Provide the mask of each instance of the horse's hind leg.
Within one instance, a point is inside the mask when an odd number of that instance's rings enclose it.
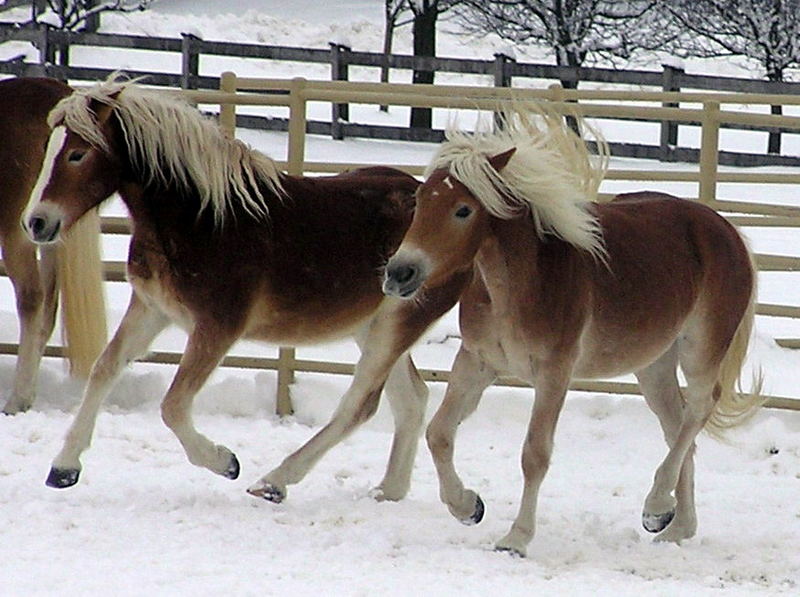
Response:
[[[677,439],[683,415],[683,400],[676,375],[677,363],[677,346],[674,346],[655,362],[645,369],[636,373],[639,384],[646,401],[658,418],[668,446],[673,447]],[[646,529],[651,532],[663,531],[656,536],[656,541],[679,541],[692,537],[696,530],[696,515],[694,497],[694,441],[684,458],[675,490],[676,508],[670,523],[669,516],[658,520],[648,519],[643,520]]]
[[[385,387],[395,422],[395,433],[385,475],[383,479],[373,492],[377,500],[401,500],[409,490],[411,476],[420,436],[423,427],[428,394],[428,389],[416,368],[409,354],[405,353],[396,363],[388,377]]]
[[[201,321],[196,323],[190,335],[180,364],[161,406],[162,419],[178,438],[190,462],[197,466],[201,466],[230,479],[237,479],[240,469],[238,460],[228,448],[215,444],[195,429],[191,414],[192,403],[195,396],[238,337],[238,334],[222,328],[211,321]]]
[[[164,329],[169,321],[161,312],[147,306],[134,291],[127,310],[113,338],[101,354],[92,368],[79,410],[67,434],[62,450],[54,461],[47,482],[49,486],[59,488],[69,487],[77,482],[81,468],[80,456],[90,443],[96,418],[101,404],[123,367],[139,356],[144,354],[158,333]]]
[[[645,528],[654,532],[667,528],[658,538],[662,540],[678,541],[687,537],[681,535],[694,532],[694,524],[692,520],[683,520],[671,530],[667,526],[676,511],[677,501],[672,492],[677,488],[681,474],[693,473],[693,465],[684,473],[685,464],[691,461],[696,436],[703,428],[713,410],[716,398],[713,393],[718,392],[717,379],[720,364],[708,358],[702,337],[693,337],[688,333],[677,341],[678,355],[682,370],[687,381],[687,386],[683,394],[685,402],[680,423],[667,456],[656,471],[652,488],[645,501],[643,520]]]
[[[456,356],[443,402],[430,422],[426,434],[427,441],[438,475],[440,486],[440,499],[457,519],[466,524],[476,524],[481,521],[484,511],[483,503],[478,495],[473,491],[465,488],[455,469],[454,462],[454,447],[456,431],[460,423],[475,411],[484,391],[495,379],[496,373],[472,353],[462,347]]]
[[[6,236],[3,240],[3,257],[8,275],[13,284],[20,327],[19,349],[12,392],[3,410],[7,414],[13,414],[27,410],[32,406],[35,394],[36,378],[42,355],[43,345],[41,338],[43,326],[43,290],[37,262],[35,246],[24,238],[21,229]]]

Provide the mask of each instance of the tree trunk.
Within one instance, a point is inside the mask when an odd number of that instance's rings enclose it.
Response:
[[[396,12],[393,16],[388,9],[385,16],[385,28],[383,42],[383,60],[380,72],[380,81],[386,84],[389,80],[389,73],[390,69],[388,60],[392,50],[394,30],[396,26]],[[388,112],[388,105],[381,105],[379,111]]]
[[[769,154],[781,154],[781,132],[770,132],[768,136],[768,146],[767,150]],[[766,76],[769,81],[781,82],[784,79],[783,74],[783,70],[779,68],[771,68],[768,65]],[[782,115],[782,105],[771,105],[771,114],[776,115]]]
[[[436,3],[425,3],[423,12],[415,13],[413,24],[413,53],[415,57],[434,57],[436,46],[436,23],[438,15]],[[410,127],[432,128],[431,108],[415,108],[411,110]],[[412,80],[414,84],[432,84],[434,80],[434,70],[420,70],[414,69]]]

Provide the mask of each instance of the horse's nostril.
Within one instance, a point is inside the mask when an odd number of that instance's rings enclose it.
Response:
[[[45,218],[40,216],[34,216],[29,219],[29,228],[33,235],[38,236],[46,228],[47,222]]]
[[[394,278],[397,282],[402,284],[406,283],[414,278],[417,272],[416,266],[408,265],[398,267],[393,270],[392,274]]]

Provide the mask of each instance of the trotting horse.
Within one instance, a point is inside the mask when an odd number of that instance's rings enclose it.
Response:
[[[750,252],[734,227],[708,207],[660,193],[642,192],[622,195],[607,203],[596,203],[597,178],[584,143],[557,119],[518,111],[507,116],[504,129],[470,134],[453,130],[427,169],[425,181],[418,190],[415,216],[407,235],[386,268],[385,293],[410,298],[424,284],[434,284],[460,271],[475,272],[459,303],[462,340],[443,403],[428,427],[427,439],[440,480],[440,497],[455,517],[466,523],[480,522],[485,507],[477,494],[464,488],[453,465],[454,439],[458,424],[474,411],[484,390],[501,373],[511,374],[534,385],[535,401],[522,453],[524,487],[518,516],[496,548],[523,555],[534,534],[538,490],[549,465],[556,425],[570,380],[604,378],[634,372],[649,406],[659,419],[669,449],[644,503],[643,525],[660,540],[677,542],[695,535],[696,525],[693,485],[694,438],[702,428],[717,432],[742,420],[759,404],[758,387],[749,396],[734,391],[749,341],[754,314],[755,274]],[[687,381],[681,389],[675,375],[679,365]]]
[[[189,332],[185,352],[160,408],[164,422],[176,434],[191,462],[231,479],[239,475],[239,463],[231,451],[200,434],[192,424],[191,405],[195,395],[236,339],[247,338],[294,345],[354,334],[363,351],[352,384],[329,424],[279,466],[248,489],[249,493],[275,502],[285,498],[288,484],[299,482],[324,452],[374,413],[385,382],[395,418],[396,432],[386,473],[375,494],[381,499],[401,499],[407,491],[416,447],[422,429],[427,389],[406,351],[430,323],[454,304],[468,278],[459,274],[430,291],[425,302],[388,299],[381,293],[382,268],[401,240],[413,214],[416,179],[397,170],[378,166],[333,177],[297,177],[280,173],[272,160],[229,137],[215,124],[177,96],[169,96],[114,77],[67,97],[48,115],[52,129],[38,187],[23,220],[35,242],[51,242],[85,212],[117,191],[130,212],[133,228],[127,270],[134,293],[116,333],[92,369],[82,403],[46,483],[63,488],[78,482],[81,454],[88,446],[100,404],[124,365],[145,352],[157,334],[172,321]]]
[[[0,162],[2,169],[0,176],[0,242],[6,271],[13,284],[20,327],[19,351],[12,390],[2,412],[10,415],[29,409],[34,401],[37,374],[44,348],[54,329],[60,286],[61,290],[67,349],[73,373],[85,378],[106,340],[104,303],[102,289],[101,267],[97,241],[98,220],[96,214],[83,219],[62,247],[48,246],[40,248],[41,261],[37,264],[36,245],[31,242],[20,225],[20,219],[35,183],[42,161],[49,133],[46,118],[49,111],[59,100],[71,93],[70,87],[56,80],[41,78],[17,78],[0,81]]]

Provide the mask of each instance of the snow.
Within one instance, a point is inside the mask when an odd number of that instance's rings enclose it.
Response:
[[[350,378],[300,373],[292,389],[296,415],[283,421],[274,416],[275,372],[220,369],[195,401],[196,425],[202,432],[236,452],[243,470],[239,480],[229,481],[188,464],[180,445],[161,422],[158,405],[175,368],[141,363],[128,369],[103,408],[78,486],[59,492],[42,483],[80,399],[81,384],[66,377],[61,360],[45,359],[36,407],[26,414],[0,418],[0,595],[299,595],[631,595],[796,595],[800,590],[800,413],[765,410],[724,444],[701,436],[697,456],[698,535],[681,546],[654,544],[640,525],[641,507],[656,467],[666,452],[656,420],[640,398],[571,392],[557,432],[553,462],[541,490],[537,533],[524,560],[493,552],[493,546],[514,519],[521,489],[520,448],[530,410],[532,390],[493,387],[459,433],[455,460],[466,484],[480,493],[488,509],[484,521],[474,528],[458,524],[439,501],[436,474],[422,441],[408,498],[398,503],[377,503],[368,494],[382,478],[393,424],[388,407],[325,457],[303,482],[290,488],[287,501],[277,506],[248,496],[245,489],[313,435],[331,415]],[[318,47],[347,36],[354,50],[380,50],[382,21],[381,3],[365,0],[334,3],[266,0],[161,0],[151,11],[104,18],[106,30],[176,36],[186,30],[208,38]],[[800,335],[800,321],[759,317],[749,365],[765,369],[768,392],[792,397],[800,386],[797,353],[778,348],[773,337]],[[307,159],[424,165],[435,149],[432,145],[309,137]],[[420,367],[447,369],[458,346],[456,314],[450,313],[422,338],[413,354]],[[228,68],[253,76],[329,76],[324,65],[317,71],[294,64],[260,64],[204,59],[201,68],[209,74]],[[722,197],[800,205],[793,187],[720,185]],[[746,229],[758,251],[800,256],[796,229]],[[800,305],[796,274],[761,274],[761,301]],[[492,57],[497,40],[473,41],[442,34],[441,54]],[[0,278],[0,342],[16,342],[18,331],[9,281]],[[299,349],[299,357],[355,362],[358,352],[350,341]],[[286,157],[284,134],[239,130],[238,136],[278,160]],[[401,123],[408,112],[393,107],[387,116],[372,106],[351,106],[354,115],[378,122]],[[119,321],[130,291],[126,284],[109,284],[110,325]],[[156,340],[154,350],[181,350],[186,336],[172,328]],[[124,259],[126,240],[112,237],[103,244],[106,259]],[[277,347],[242,342],[233,352],[274,357]],[[0,356],[0,388],[10,388],[14,359]],[[646,185],[680,194],[697,193],[694,184]],[[443,384],[430,384],[429,417],[443,397]],[[80,49],[72,57],[87,62],[119,59],[120,54],[105,58]],[[643,183],[608,181],[605,191],[640,189]],[[616,168],[650,168],[653,164],[615,159]],[[165,61],[144,53],[135,60],[152,67]],[[715,62],[713,68],[734,76],[740,67]],[[398,36],[397,51],[409,51],[408,30]],[[754,143],[743,133],[730,138],[731,144]],[[631,132],[607,127],[609,137]],[[106,213],[121,213],[119,204],[110,204]],[[657,168],[683,168],[680,164],[657,164]],[[328,105],[311,108],[329,116]]]

